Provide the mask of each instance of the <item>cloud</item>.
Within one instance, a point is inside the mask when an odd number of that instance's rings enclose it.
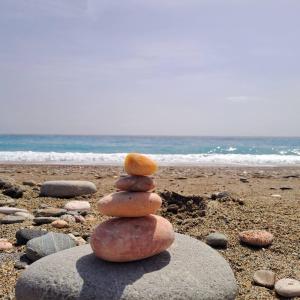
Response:
[[[226,97],[226,101],[227,100],[231,102],[238,103],[244,103],[260,101],[264,101],[265,99],[260,97],[252,96],[243,96],[239,95],[241,96],[232,96]]]

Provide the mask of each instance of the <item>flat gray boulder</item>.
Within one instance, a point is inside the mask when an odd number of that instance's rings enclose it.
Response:
[[[94,193],[98,190],[97,189],[94,183],[87,181],[64,180],[61,180],[57,181],[48,181],[43,183],[41,187],[40,196],[50,197],[65,198],[70,198],[78,196],[90,194]]]
[[[34,263],[23,272],[17,282],[16,289],[16,300],[23,300],[106,300],[115,300],[119,299],[128,300],[182,300],[229,300],[234,299],[237,292],[236,282],[230,266],[218,252],[200,241],[184,235],[176,234],[176,240],[169,250],[157,255],[140,261],[124,263],[110,263],[95,257],[89,245],[85,245],[62,251],[41,259]]]

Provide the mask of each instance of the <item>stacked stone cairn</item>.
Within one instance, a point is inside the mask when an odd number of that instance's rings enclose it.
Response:
[[[102,215],[114,217],[100,224],[95,228],[91,238],[91,246],[93,251],[96,256],[104,260],[114,262],[123,262],[134,261],[150,257],[160,253],[170,247],[174,240],[175,236],[171,223],[164,218],[155,214],[162,204],[162,199],[155,193],[151,192],[155,186],[153,179],[148,176],[154,174],[157,170],[157,166],[155,162],[142,154],[132,153],[126,156],[125,161],[125,170],[128,176],[120,177],[116,183],[116,187],[119,191],[106,196],[99,200],[98,205],[98,209]]]

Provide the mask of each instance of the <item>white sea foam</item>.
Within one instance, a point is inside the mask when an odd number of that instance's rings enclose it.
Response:
[[[300,165],[300,156],[294,155],[261,155],[239,154],[149,154],[149,156],[156,160],[160,165],[238,165],[261,166],[273,166]],[[9,152],[0,152],[0,162],[5,163],[27,163],[50,164],[78,164],[119,165],[123,163],[126,153],[113,153],[109,154],[97,153],[73,153],[69,152],[65,153],[51,152],[14,151],[13,151]]]

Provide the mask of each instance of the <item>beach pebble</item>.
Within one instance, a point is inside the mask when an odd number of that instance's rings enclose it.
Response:
[[[68,214],[64,214],[66,215],[62,215],[60,218],[60,219],[65,221],[69,223],[75,223],[76,221],[75,216],[70,215]]]
[[[118,262],[124,262],[137,260],[149,257],[159,253],[167,249],[174,242],[174,232],[171,223],[167,220],[159,216],[153,215],[149,215],[145,217],[135,218],[113,218],[98,225],[95,229],[91,237],[91,246],[96,256],[107,261]]]
[[[249,231],[244,231],[240,233],[239,234],[240,241],[244,243],[252,246],[261,247],[265,247],[271,245],[273,241],[273,234],[264,230],[247,230]]]
[[[17,199],[22,197],[23,195],[23,191],[20,187],[14,186],[4,190],[3,193],[3,194],[12,198],[16,198]]]
[[[38,217],[58,217],[62,215],[67,213],[67,211],[65,209],[49,207],[50,208],[41,209],[37,210],[35,214]]]
[[[26,255],[31,261],[35,261],[45,256],[76,246],[75,241],[70,238],[67,234],[50,232],[40,237],[34,238],[28,241],[26,248]]]
[[[97,189],[94,183],[87,181],[60,180],[58,181],[48,181],[43,183],[41,187],[40,195],[43,196],[47,197],[68,198],[95,193]]]
[[[147,176],[123,176],[125,177],[120,177],[115,184],[116,188],[123,191],[142,192],[146,192],[151,190],[154,189],[155,185],[153,179]]]
[[[17,244],[21,245],[25,245],[28,241],[34,238],[39,237],[48,233],[48,232],[44,230],[27,228],[22,228],[24,229],[20,229],[16,232],[16,236]]]
[[[83,238],[79,236],[80,237],[76,237],[76,236],[72,234],[68,234],[75,242],[77,246],[79,246],[87,244],[87,243]]]
[[[216,232],[209,234],[206,238],[206,242],[209,246],[217,248],[226,248],[228,243],[228,239],[227,238],[224,234]]]
[[[275,283],[275,291],[281,296],[290,298],[293,297],[300,297],[300,281],[293,279],[287,278],[285,278],[280,280]]]
[[[90,211],[91,207],[89,202],[87,201],[81,201],[73,200],[75,201],[70,201],[66,203],[64,208],[69,211]]]
[[[271,197],[276,198],[281,198],[282,196],[278,194],[272,194]]]
[[[38,225],[47,224],[52,223],[54,221],[58,219],[59,218],[53,217],[38,217],[34,218],[33,222]]]
[[[6,239],[0,239],[0,251],[2,251],[9,250],[13,248],[13,245]]]
[[[255,272],[253,276],[253,280],[256,284],[264,287],[271,288],[274,286],[275,282],[275,274],[273,271],[267,270],[259,270]]]
[[[8,215],[4,216],[4,217],[0,219],[0,223],[5,224],[10,224],[21,223],[25,221],[26,219],[25,217],[21,216],[9,215]]]
[[[225,259],[209,246],[193,238],[180,234],[176,234],[175,243],[166,251],[144,260],[124,263],[108,263],[94,256],[89,244],[73,248],[47,256],[30,265],[18,278],[16,286],[16,300],[64,300],[68,299],[87,300],[107,300],[111,299],[144,300],[183,300],[187,299],[216,300],[236,300],[237,287],[233,272]]]
[[[74,218],[77,223],[84,223],[86,220],[83,216],[79,215],[75,215]]]
[[[13,186],[12,183],[6,180],[2,179],[0,179],[0,189],[7,189]]]
[[[31,180],[25,180],[27,181],[23,181],[23,185],[32,187],[37,185],[37,183],[35,181]]]
[[[36,217],[35,216],[28,212],[17,212],[13,215],[17,216],[21,216],[28,220],[32,220]]]
[[[29,212],[25,209],[18,208],[12,207],[0,207],[0,213],[9,215],[11,214],[15,214],[17,212]]]
[[[98,210],[104,215],[110,216],[125,217],[137,217],[144,216],[155,213],[161,206],[162,202],[161,197],[154,193],[144,192],[117,192],[108,195],[104,197],[98,201]]]
[[[231,197],[229,193],[230,192],[224,191],[222,192],[218,192],[214,193],[211,195],[211,199],[214,200],[220,199],[229,198]]]
[[[157,170],[157,164],[153,160],[146,156],[141,154],[135,153],[131,153],[126,156],[125,161],[125,165],[124,167],[127,174],[132,175],[139,175],[143,176],[150,175],[156,172]]]
[[[63,220],[59,219],[61,220],[56,220],[51,223],[52,227],[57,228],[65,228],[69,227],[69,225],[67,221]]]

